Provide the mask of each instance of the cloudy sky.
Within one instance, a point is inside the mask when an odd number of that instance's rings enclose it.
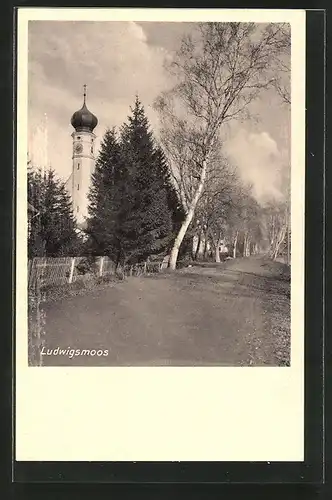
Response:
[[[45,155],[41,130],[47,115],[47,161],[64,181],[70,176],[72,164],[72,128],[70,121],[72,114],[82,106],[83,84],[87,84],[87,106],[98,117],[99,123],[95,131],[99,142],[107,127],[118,126],[125,121],[137,93],[140,97],[153,129],[158,129],[158,117],[153,109],[153,102],[158,95],[169,83],[163,64],[166,58],[172,58],[184,34],[194,28],[191,23],[111,22],[29,21],[28,64],[28,86],[29,154],[35,164],[43,163]],[[243,122],[234,122],[226,133],[225,150],[230,158],[238,167],[244,179],[254,184],[255,194],[258,200],[279,195],[280,173],[289,162],[289,150],[290,112],[271,90],[265,94],[251,107],[256,119]]]

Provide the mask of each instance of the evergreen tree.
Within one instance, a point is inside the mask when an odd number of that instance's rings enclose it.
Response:
[[[123,125],[121,132],[121,146],[124,169],[123,176],[124,182],[122,194],[122,202],[119,214],[119,232],[123,259],[127,262],[134,262],[145,260],[148,256],[161,254],[167,250],[171,240],[173,227],[172,214],[169,208],[168,189],[168,181],[165,168],[165,162],[160,150],[155,145],[143,107],[137,96],[132,113],[128,118],[128,122]]]
[[[143,107],[137,97],[131,116],[122,127],[119,142],[114,129],[107,130],[103,139],[92,180],[92,185],[89,195],[89,215],[87,231],[89,235],[89,252],[95,255],[107,255],[118,264],[133,263],[144,260],[149,256],[165,253],[170,247],[173,235],[182,221],[177,196],[171,182],[167,165],[163,152],[155,143]]]
[[[29,235],[28,240],[28,251],[29,257],[44,256],[50,256],[54,257],[58,256],[75,255],[79,252],[81,242],[76,231],[74,218],[72,211],[71,200],[63,182],[57,178],[54,171],[51,169],[44,173],[32,170],[28,171],[28,202],[36,210],[36,214],[31,218]]]
[[[116,136],[115,129],[106,131],[101,146],[94,173],[92,175],[92,183],[89,195],[89,214],[87,232],[89,237],[88,244],[91,253],[97,255],[106,255],[118,262],[120,261],[121,246],[121,242],[119,238],[119,213],[122,201],[122,197],[124,181],[121,154],[121,149]]]

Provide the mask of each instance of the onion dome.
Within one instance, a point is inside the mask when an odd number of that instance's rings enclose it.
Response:
[[[75,112],[72,116],[71,120],[71,124],[77,132],[82,131],[93,132],[94,128],[98,125],[98,119],[94,114],[89,111],[86,105],[86,85],[84,85],[84,96],[83,105],[81,109]]]

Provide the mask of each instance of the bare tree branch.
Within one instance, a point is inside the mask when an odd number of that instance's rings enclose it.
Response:
[[[175,83],[172,89],[160,95],[155,105],[161,120],[161,139],[170,161],[172,171],[186,214],[185,220],[174,243],[170,260],[170,267],[175,268],[179,248],[186,232],[194,216],[197,205],[204,191],[210,170],[213,166],[216,148],[220,147],[219,140],[220,129],[224,123],[241,117],[247,110],[250,103],[256,99],[263,90],[276,85],[276,61],[280,61],[280,55],[287,47],[287,31],[283,24],[275,24],[261,25],[253,23],[236,23],[200,23],[191,35],[185,37],[180,48],[168,69],[175,79]]]

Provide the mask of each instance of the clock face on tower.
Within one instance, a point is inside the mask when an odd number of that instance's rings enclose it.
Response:
[[[80,144],[76,144],[75,148],[75,152],[77,153],[81,153],[83,150],[83,145],[79,143]]]

